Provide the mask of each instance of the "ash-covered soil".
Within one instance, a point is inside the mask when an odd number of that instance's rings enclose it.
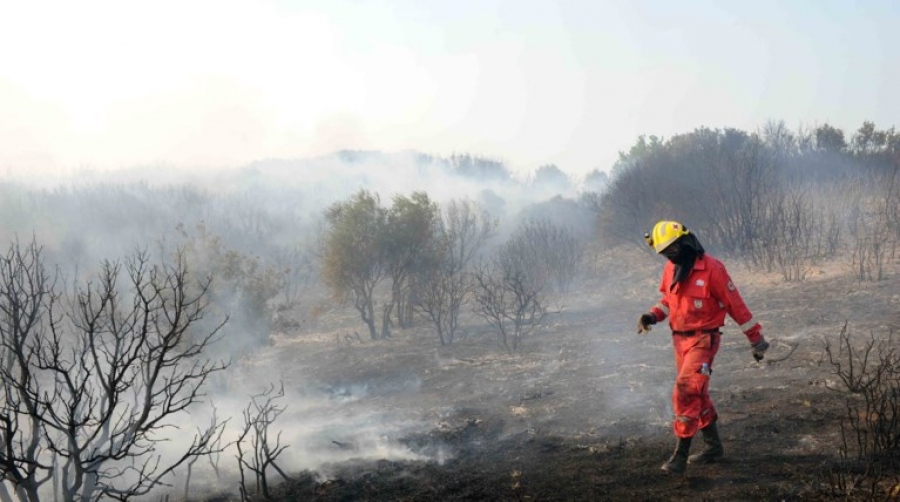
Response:
[[[427,324],[393,331],[392,339],[371,341],[350,307],[305,304],[279,314],[279,329],[270,348],[240,363],[247,376],[264,374],[285,383],[285,403],[291,410],[278,425],[287,430],[305,419],[304,434],[285,435],[292,456],[284,458],[292,478],[284,483],[272,472],[278,500],[822,500],[834,496],[824,471],[837,460],[845,395],[827,388],[838,384],[824,355],[823,339],[836,339],[846,321],[855,334],[885,336],[900,323],[900,287],[893,270],[886,281],[858,284],[842,266],[814,270],[805,283],[783,283],[778,275],[749,273],[738,264],[725,262],[772,345],[767,362],[754,363],[746,339],[733,324],[726,324],[710,387],[718,409],[727,458],[715,465],[690,465],[685,476],[668,476],[658,468],[672,451],[670,395],[674,370],[668,329],[659,325],[646,337],[635,333],[636,318],[658,299],[656,290],[662,262],[651,256],[609,256],[587,279],[553,301],[563,309],[526,339],[520,353],[508,355],[478,319],[469,319],[455,345],[442,347]]]

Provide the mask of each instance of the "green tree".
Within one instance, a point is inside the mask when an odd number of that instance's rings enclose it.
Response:
[[[407,327],[412,322],[413,304],[410,297],[417,280],[416,276],[422,273],[433,236],[439,215],[438,205],[431,201],[426,193],[419,191],[407,196],[399,195],[394,197],[393,204],[387,215],[387,225],[383,241],[383,255],[386,259],[386,265],[392,281],[392,295],[391,302],[385,305],[382,334],[389,333],[391,310],[396,308],[396,318],[400,327]]]
[[[844,151],[847,147],[847,145],[843,131],[828,124],[824,124],[816,129],[815,135],[817,147],[819,150],[831,153],[839,153]]]
[[[855,155],[882,167],[884,171],[889,171],[900,159],[900,137],[893,128],[882,130],[876,129],[873,122],[865,121],[854,135],[851,141],[851,149]]]
[[[664,143],[663,139],[654,135],[649,136],[641,135],[636,142],[627,152],[619,151],[619,157],[612,169],[612,173],[613,177],[617,176],[624,171],[634,167],[634,165],[641,162],[663,150]]]
[[[361,190],[346,201],[333,204],[325,211],[326,225],[323,237],[322,263],[322,276],[325,283],[335,297],[343,301],[349,298],[367,326],[372,339],[381,338],[376,328],[373,296],[376,288],[388,274],[384,252],[384,237],[387,225],[388,211],[381,206],[379,195]]]
[[[230,316],[229,348],[253,349],[266,343],[271,329],[270,301],[276,297],[283,288],[283,276],[275,268],[266,265],[260,257],[252,256],[227,246],[219,234],[213,234],[205,224],[199,224],[192,230],[181,224],[175,227],[182,241],[177,244],[176,251],[183,254],[188,263],[200,274],[216,277],[216,282],[210,286],[211,310],[227,312]]]

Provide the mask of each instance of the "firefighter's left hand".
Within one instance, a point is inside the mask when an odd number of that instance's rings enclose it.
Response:
[[[768,342],[764,338],[760,338],[760,340],[754,344],[752,344],[752,354],[755,360],[759,362],[763,360],[766,352],[770,346]]]

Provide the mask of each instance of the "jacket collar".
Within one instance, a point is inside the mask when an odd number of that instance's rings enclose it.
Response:
[[[698,257],[695,261],[693,267],[694,270],[705,270],[707,267],[706,260],[706,256],[705,253],[703,257]]]

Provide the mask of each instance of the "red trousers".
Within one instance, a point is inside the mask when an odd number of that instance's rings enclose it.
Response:
[[[693,437],[699,428],[704,428],[716,420],[717,414],[709,394],[709,380],[714,358],[718,350],[721,335],[717,333],[699,333],[691,335],[672,334],[677,373],[672,400],[675,417],[673,423],[675,435],[680,438]],[[704,362],[708,365],[705,369]]]

